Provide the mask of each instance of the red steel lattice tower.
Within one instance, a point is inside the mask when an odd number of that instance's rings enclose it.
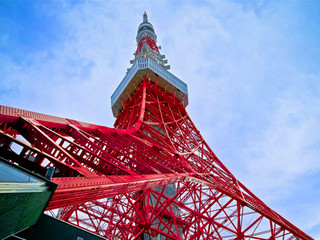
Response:
[[[111,98],[113,115],[117,118],[113,128],[85,123],[70,119],[61,118],[8,107],[0,105],[0,153],[8,159],[30,170],[44,174],[50,166],[55,166],[55,171],[52,179],[58,186],[47,208],[46,213],[109,239],[313,239],[303,232],[267,206],[241,183],[235,177],[216,156],[204,140],[187,113],[188,97],[187,85],[168,71],[167,59],[160,53],[154,28],[148,21],[147,14],[143,13],[143,20],[137,31],[137,48],[131,67]]]

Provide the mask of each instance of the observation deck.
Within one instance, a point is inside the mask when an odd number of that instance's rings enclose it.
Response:
[[[164,89],[168,92],[175,95],[175,97],[181,101],[184,106],[188,106],[188,92],[187,85],[181,80],[168,71],[163,67],[150,58],[138,58],[134,63],[125,76],[114,92],[111,97],[111,103],[113,115],[116,117],[122,109],[122,102],[124,102],[132,95],[136,88],[140,83],[142,79],[141,77],[144,77],[148,75],[150,81],[157,83],[158,86]]]

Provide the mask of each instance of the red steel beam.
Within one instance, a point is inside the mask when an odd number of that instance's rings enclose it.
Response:
[[[159,174],[139,175],[129,176],[131,175],[113,176],[112,175],[95,178],[75,177],[70,178],[66,177],[62,178],[53,178],[53,182],[57,183],[58,187],[47,208],[47,210],[63,207],[70,205],[78,204],[95,200],[120,194],[129,193],[155,187],[174,183],[185,179],[185,177],[194,175],[194,173],[180,173],[176,174]]]

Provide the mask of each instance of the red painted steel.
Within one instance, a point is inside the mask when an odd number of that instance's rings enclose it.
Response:
[[[141,50],[144,42],[148,43],[147,44],[152,50],[158,52],[156,53],[160,53],[159,50],[158,46],[156,45],[156,41],[155,41],[151,38],[148,36],[146,36],[142,38],[138,44],[137,49],[135,53],[135,55],[139,55],[138,54]]]
[[[182,103],[171,94],[149,81],[147,77],[143,77],[142,81],[129,100],[123,103],[123,108],[115,123],[115,129],[7,107],[0,105],[0,152],[16,163],[35,171],[43,173],[50,165],[57,168],[53,179],[59,186],[48,207],[47,213],[73,224],[110,239],[141,239],[145,236],[154,237],[160,235],[167,239],[313,239],[269,208],[240,182],[233,175],[216,156],[204,140],[188,115]]]

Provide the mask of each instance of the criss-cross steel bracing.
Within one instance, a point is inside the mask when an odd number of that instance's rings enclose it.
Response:
[[[59,185],[47,209],[49,213],[68,222],[110,239],[140,239],[144,235],[155,237],[160,235],[167,239],[312,239],[268,207],[231,174],[209,147],[193,124],[184,107],[175,97],[144,77],[133,95],[124,103],[123,110],[118,116],[114,128],[110,128],[1,106],[0,110],[1,130],[1,154],[27,168],[39,172],[45,172],[48,166],[55,166],[57,170],[52,180]],[[170,194],[164,192],[169,185],[173,190]]]
[[[156,36],[153,28],[144,13],[144,19],[138,30],[137,40],[138,46],[132,66],[112,97],[112,110],[116,117],[115,128],[111,128],[8,107],[0,105],[0,155],[21,166],[44,176],[49,167],[54,167],[55,171],[52,180],[59,185],[47,207],[46,213],[109,239],[270,239],[313,239],[269,208],[240,182],[234,176],[215,155],[196,128],[186,111],[187,100],[187,85],[167,71],[166,61],[156,45]]]

